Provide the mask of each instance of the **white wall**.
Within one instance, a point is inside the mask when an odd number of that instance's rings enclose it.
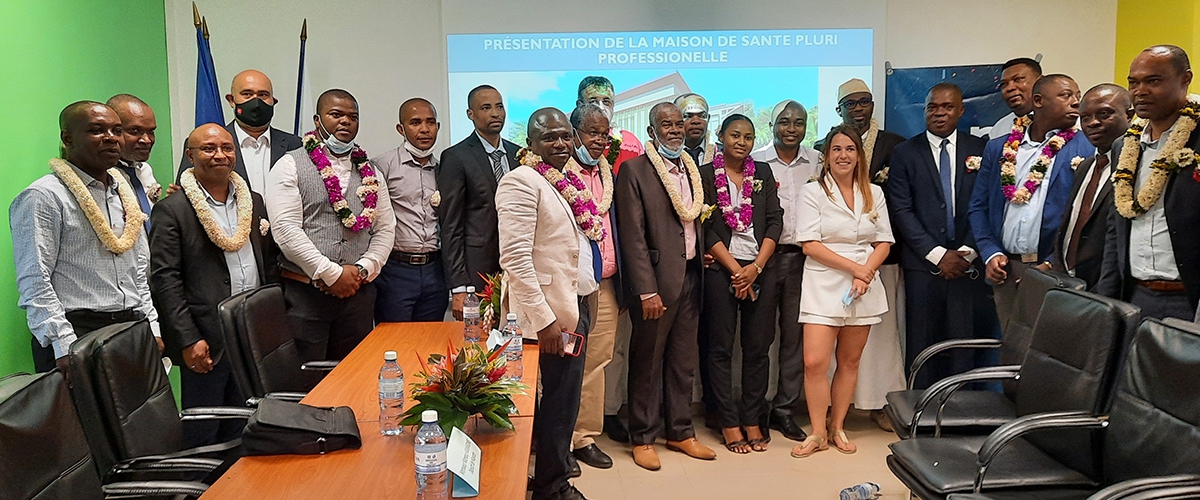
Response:
[[[1115,46],[1116,0],[842,0],[838,2],[785,0],[656,0],[561,1],[531,0],[350,0],[336,3],[314,0],[197,0],[197,4],[208,21],[217,73],[223,94],[236,72],[252,66],[270,75],[280,102],[273,125],[290,132],[293,124],[299,29],[304,18],[309,18],[308,65],[314,95],[327,88],[341,87],[357,96],[361,110],[360,142],[373,154],[397,144],[396,111],[401,101],[416,96],[428,98],[441,110],[447,110],[445,39],[446,33],[733,29],[875,28],[875,89],[884,86],[884,60],[899,68],[1001,62],[1010,58],[1042,53],[1045,70],[1073,75],[1083,88],[1111,79]],[[165,0],[175,155],[193,124],[196,62],[195,34],[189,0]],[[442,134],[438,145],[441,149],[460,139]],[[308,130],[313,124],[306,117],[301,130]],[[449,130],[447,118],[442,116],[443,131]]]

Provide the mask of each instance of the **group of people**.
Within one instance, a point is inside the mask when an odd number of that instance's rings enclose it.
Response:
[[[958,129],[964,110],[962,90],[948,82],[933,85],[925,100],[926,131],[908,140],[879,128],[870,87],[854,78],[837,89],[839,124],[812,148],[804,145],[808,111],[798,101],[782,101],[770,112],[772,138],[756,150],[755,125],[747,115],[728,115],[711,138],[707,101],[687,93],[651,107],[645,141],[613,125],[615,88],[604,76],[583,79],[573,111],[542,108],[529,117],[526,146],[501,138],[507,116],[500,91],[482,84],[467,95],[472,134],[435,156],[440,124],[434,105],[417,97],[399,107],[400,146],[371,157],[356,142],[360,110],[352,94],[336,88],[321,94],[310,132],[299,138],[270,126],[276,99],[268,76],[251,69],[237,74],[226,97],[235,118],[228,125],[204,124],[189,134],[175,181],[163,190],[146,163],[155,142],[155,115],[146,103],[131,94],[69,104],[60,115],[62,154],[9,207],[21,308],[26,309],[37,370],[63,367],[72,342],[89,331],[119,322],[147,319],[165,355],[180,366],[184,408],[243,402],[224,357],[216,306],[223,298],[263,285],[281,283],[297,344],[306,359],[341,359],[380,321],[442,321],[447,309],[460,320],[467,294],[482,290],[487,276],[502,272],[506,301],[528,340],[540,346],[541,388],[533,498],[584,498],[568,481],[582,463],[606,469],[613,461],[594,441],[601,432],[630,445],[636,465],[659,470],[658,446],[710,461],[718,454],[695,439],[692,406],[695,377],[701,381],[707,423],[735,455],[767,450],[773,428],[796,442],[791,455],[803,458],[831,447],[848,454],[857,449],[843,428],[850,407],[879,411],[887,392],[904,387],[905,368],[924,347],[949,338],[994,338],[1009,313],[1020,276],[1031,267],[1074,275],[1096,292],[1133,302],[1149,316],[1192,319],[1200,296],[1200,239],[1193,230],[1200,217],[1199,99],[1186,93],[1192,76],[1187,56],[1178,46],[1154,46],[1133,59],[1126,88],[1105,82],[1085,92],[1066,74],[1043,74],[1039,62],[1021,57],[1004,64],[1000,91],[1012,112],[992,127],[990,141]],[[918,388],[984,361],[969,356],[940,358],[916,377]],[[185,428],[189,445],[202,445],[237,436],[238,426],[199,423]],[[768,401],[770,346],[778,343],[778,390]],[[563,346],[567,332],[586,336],[584,352],[572,357]],[[740,339],[740,381],[734,381],[735,340]],[[793,417],[806,410],[812,430],[805,432]],[[627,397],[628,426],[616,417]],[[626,313],[632,331],[617,326]]]

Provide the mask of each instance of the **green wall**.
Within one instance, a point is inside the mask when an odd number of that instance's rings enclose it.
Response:
[[[80,100],[104,101],[115,93],[131,93],[144,99],[156,112],[158,141],[150,161],[160,181],[171,178],[173,158],[170,117],[164,3],[160,0],[0,0],[0,105],[0,113],[6,126],[3,135],[3,181],[0,185],[1,216],[4,237],[0,237],[0,376],[17,371],[33,371],[25,313],[18,307],[11,239],[24,236],[11,234],[8,221],[8,206],[21,189],[48,172],[47,160],[59,153],[57,114],[69,103]]]

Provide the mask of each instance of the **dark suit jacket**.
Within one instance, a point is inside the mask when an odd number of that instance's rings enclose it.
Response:
[[[1005,206],[1008,202],[1001,192],[999,161],[1007,136],[990,140],[986,146],[969,208],[970,224],[976,240],[980,257],[986,263],[990,256],[998,252],[1005,252],[1002,240]],[[1094,154],[1095,150],[1083,133],[1077,133],[1055,156],[1049,179],[1045,180],[1039,188],[1048,190],[1044,204],[1039,239],[1038,262],[1050,262],[1058,230],[1063,220],[1063,214],[1069,205],[1073,182],[1073,171],[1070,166],[1072,159],[1078,156],[1086,157]],[[1025,182],[1023,177],[1016,182]]]
[[[754,208],[752,219],[754,237],[761,247],[764,239],[769,238],[777,243],[781,235],[783,223],[783,213],[777,192],[778,188],[769,165],[762,162],[755,162],[755,182],[761,181],[762,188],[751,195]],[[702,224],[704,231],[704,248],[709,249],[719,242],[723,243],[728,248],[732,239],[733,231],[726,222],[717,203],[717,195],[715,183],[715,171],[713,163],[700,166],[699,171],[704,183],[705,203],[709,205],[718,206],[706,220]],[[772,264],[774,260],[768,260],[767,267]],[[737,188],[731,182],[730,189]]]
[[[210,240],[185,193],[181,189],[156,204],[151,216],[152,224],[149,241],[151,253],[149,283],[155,308],[158,312],[165,352],[175,363],[183,365],[182,349],[201,340],[207,341],[214,364],[223,356],[224,344],[217,309],[218,303],[231,295],[229,274],[224,252]],[[268,217],[260,194],[251,192],[254,206],[250,236],[261,285],[279,281],[278,257],[279,251],[272,238],[261,234],[260,221]]]
[[[1082,226],[1077,250],[1075,276],[1086,281],[1089,290],[1094,289],[1100,277],[1104,254],[1105,241],[1110,215],[1115,209],[1112,193],[1111,175],[1101,179],[1091,213],[1086,220],[1077,221],[1077,226]],[[1075,172],[1073,186],[1056,241],[1053,264],[1055,269],[1066,270],[1065,260],[1070,234],[1066,233],[1074,212],[1074,201],[1085,188],[1091,174],[1089,170],[1095,162],[1096,157],[1092,156],[1080,163]],[[1110,161],[1110,168],[1115,168],[1114,162]]]
[[[294,135],[272,127],[269,129],[271,148],[270,169],[285,153],[303,147],[301,139]],[[240,152],[240,144],[238,144],[238,136],[236,132],[237,125],[236,121],[231,121],[225,128],[232,136],[236,145],[239,149],[236,157],[235,172],[244,179],[247,179],[247,173],[243,158]],[[175,184],[179,184],[182,172],[193,166],[187,157],[186,153],[182,153],[176,176]],[[184,150],[187,147],[185,138]]]
[[[945,213],[946,202],[937,163],[933,156],[925,131],[898,145],[893,152],[886,194],[894,231],[898,239],[903,241],[901,263],[906,270],[936,272],[938,267],[926,260],[925,256],[936,247],[940,246],[954,252],[962,246],[977,248],[967,212],[979,171],[968,171],[966,167],[967,157],[982,155],[987,141],[960,130],[957,134],[955,148],[955,178],[954,193],[956,210],[954,219],[953,238],[950,238]],[[976,259],[974,265],[982,272],[985,268],[982,259]]]
[[[1193,167],[1172,172],[1163,194],[1166,219],[1177,267],[1191,305],[1195,308],[1200,300],[1200,230],[1200,184],[1193,176]],[[1130,248],[1131,221],[1122,216],[1115,210],[1111,211],[1100,280],[1095,291],[1100,294],[1128,301],[1137,282],[1130,273],[1129,256],[1131,251],[1145,251]],[[1193,132],[1188,142],[1188,147],[1200,151],[1200,129]],[[1115,158],[1120,158],[1123,141],[1118,140],[1113,149]]]
[[[683,226],[659,177],[648,157],[644,154],[624,162],[616,180],[615,203],[619,205],[617,212],[617,230],[621,241],[622,275],[628,304],[635,305],[642,294],[658,293],[665,306],[673,308],[682,293],[687,264]],[[704,233],[698,219],[692,222],[696,233],[696,259],[702,258]]]
[[[474,131],[468,137],[443,152],[435,171],[437,183],[441,199],[438,209],[443,261],[448,285],[451,289],[472,284],[479,291],[483,291],[484,283],[479,273],[490,274],[500,271],[498,220],[495,204],[495,196],[498,183],[480,138]],[[511,171],[519,166],[515,155],[520,147],[509,141],[501,139]]]

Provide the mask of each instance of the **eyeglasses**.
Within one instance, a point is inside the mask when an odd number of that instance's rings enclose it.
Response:
[[[216,146],[210,145],[204,145],[188,149],[198,150],[208,156],[215,156],[218,150],[226,155],[231,156],[236,153],[236,148],[231,145]]]
[[[857,100],[845,100],[838,104],[844,109],[849,110],[854,109],[858,107],[865,107],[871,105],[873,102],[873,98],[868,97]]]

